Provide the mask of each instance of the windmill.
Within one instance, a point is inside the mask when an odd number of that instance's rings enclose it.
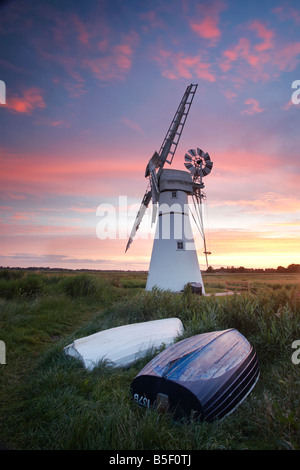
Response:
[[[125,252],[131,244],[151,200],[153,209],[152,216],[152,224],[157,219],[156,229],[147,281],[146,290],[150,290],[154,287],[176,291],[181,291],[187,282],[201,284],[203,294],[205,292],[190,222],[190,212],[188,202],[188,196],[192,196],[196,214],[192,215],[204,239],[202,204],[204,195],[201,190],[205,187],[202,180],[211,170],[213,165],[208,154],[197,148],[197,150],[191,149],[185,154],[185,165],[188,171],[163,168],[166,162],[171,165],[198,86],[191,83],[186,89],[159,151],[154,153],[146,167],[145,176],[149,181],[128,240]],[[208,253],[205,243],[204,248],[206,257]]]

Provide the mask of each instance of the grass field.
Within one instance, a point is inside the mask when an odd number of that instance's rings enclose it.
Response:
[[[255,294],[247,293],[223,297],[208,297],[157,291],[145,292],[146,273],[114,272],[77,273],[73,272],[35,272],[0,270],[0,339],[6,344],[6,364],[0,364],[0,447],[12,449],[78,449],[137,450],[264,449],[300,449],[300,405],[299,401],[300,365],[292,362],[293,342],[300,339],[300,300],[294,296],[300,288],[300,275],[273,273],[229,274],[203,273],[207,294],[225,291],[225,280],[249,281],[255,289]],[[256,387],[243,403],[226,419],[211,424],[187,420],[175,422],[170,415],[161,414],[154,410],[141,409],[132,402],[129,391],[131,381],[153,355],[140,360],[128,369],[112,368],[102,363],[90,373],[76,360],[65,355],[62,348],[75,339],[108,328],[124,324],[176,316],[180,318],[185,328],[183,338],[204,332],[236,327],[255,346],[261,366],[261,375]]]

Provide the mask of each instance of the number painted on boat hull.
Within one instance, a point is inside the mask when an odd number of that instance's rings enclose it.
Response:
[[[138,404],[145,407],[150,408],[150,399],[149,399],[145,396],[141,396],[138,394],[134,394],[134,401]]]

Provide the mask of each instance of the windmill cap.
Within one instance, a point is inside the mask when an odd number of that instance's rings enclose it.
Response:
[[[163,169],[160,176],[159,183],[160,191],[173,190],[181,190],[191,194],[193,193],[193,181],[191,176],[189,172],[180,170],[168,169]]]

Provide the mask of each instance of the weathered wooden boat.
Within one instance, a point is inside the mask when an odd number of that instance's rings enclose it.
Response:
[[[248,395],[258,380],[259,374],[259,365],[257,356],[253,347],[243,335],[235,329],[211,332],[197,335],[178,342],[164,350],[145,366],[131,383],[131,391],[134,401],[140,405],[150,407],[154,406],[171,412],[175,419],[192,416],[197,419],[210,422],[216,419],[220,419],[232,412]]]
[[[76,340],[71,344],[63,348],[66,354],[79,359],[87,369],[91,370],[98,365],[100,361],[105,361],[114,367],[127,367],[151,351],[164,345],[167,347],[174,343],[175,338],[182,334],[184,330],[182,323],[179,318],[168,318],[159,320],[130,324],[100,331],[96,333]]]

